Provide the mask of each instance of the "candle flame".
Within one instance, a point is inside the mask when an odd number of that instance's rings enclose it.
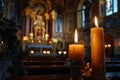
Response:
[[[23,39],[23,41],[28,41],[28,37],[26,36],[24,36]]]
[[[95,18],[95,26],[98,27],[98,21],[96,15]]]
[[[31,38],[33,35],[33,33],[30,33]]]
[[[75,43],[78,43],[78,36],[77,29],[75,29],[75,33],[74,40]]]

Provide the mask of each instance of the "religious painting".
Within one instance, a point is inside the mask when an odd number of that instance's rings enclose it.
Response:
[[[66,21],[66,30],[68,34],[72,34],[72,33],[74,30],[74,16],[72,15],[68,15]]]

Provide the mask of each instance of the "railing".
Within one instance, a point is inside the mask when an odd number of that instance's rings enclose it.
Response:
[[[28,51],[30,55],[49,55],[54,54],[54,46],[53,45],[41,44],[29,44],[28,47]]]

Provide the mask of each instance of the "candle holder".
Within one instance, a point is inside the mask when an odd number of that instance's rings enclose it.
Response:
[[[87,63],[84,61],[77,62],[71,61],[68,59],[66,61],[66,65],[70,67],[71,70],[70,75],[72,80],[95,80],[91,78],[93,77],[91,76],[92,72],[92,67],[91,69],[90,64],[88,61]]]

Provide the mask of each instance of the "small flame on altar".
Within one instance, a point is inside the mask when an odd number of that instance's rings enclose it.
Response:
[[[26,36],[24,36],[23,39],[23,41],[28,41],[28,37]]]
[[[75,29],[75,33],[74,40],[75,43],[78,43],[78,36],[77,29]]]
[[[96,15],[95,17],[95,21],[94,19],[95,23],[95,25],[98,29],[99,25],[98,27],[98,21]]]

